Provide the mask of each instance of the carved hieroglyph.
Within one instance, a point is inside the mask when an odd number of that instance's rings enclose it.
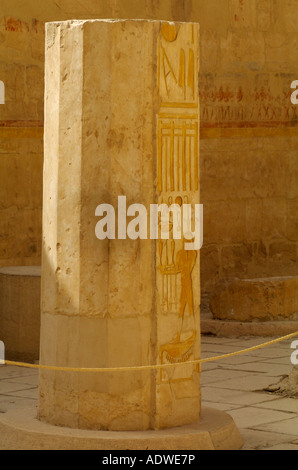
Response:
[[[197,57],[198,49],[198,37],[195,25],[180,25],[168,23],[164,23],[160,34],[158,50],[158,84],[161,101],[160,110],[158,117],[158,188],[160,192],[198,191],[198,186],[198,64]]]
[[[198,71],[198,25],[163,23],[158,42],[158,86],[160,101],[160,107],[157,117],[157,145],[158,199],[159,204],[177,204],[182,207],[186,204],[199,204],[199,126]],[[170,217],[170,240],[159,240],[157,254],[158,316],[159,364],[176,363],[180,364],[177,368],[161,369],[158,378],[161,397],[168,389],[174,396],[179,387],[188,388],[194,399],[199,392],[199,368],[192,365],[182,366],[181,363],[199,358],[200,331],[199,326],[199,259],[197,251],[185,251],[184,246],[185,240],[174,240],[173,235],[173,221]],[[183,226],[183,212],[177,224],[179,228]]]

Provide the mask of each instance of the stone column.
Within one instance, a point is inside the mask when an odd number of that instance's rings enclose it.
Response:
[[[200,388],[198,367],[183,363],[200,357],[200,314],[199,251],[184,251],[184,240],[174,240],[171,229],[170,240],[130,239],[117,231],[118,196],[126,196],[127,207],[134,203],[143,204],[149,210],[150,204],[163,203],[168,204],[199,203],[198,128],[198,24],[137,20],[97,20],[53,23],[47,25],[46,54],[45,133],[41,346],[41,364],[63,367],[106,368],[160,364],[175,364],[170,369],[121,372],[86,372],[42,371],[40,375],[39,419],[56,425],[87,429],[120,430],[146,430],[178,426],[198,421],[200,417]],[[116,239],[98,240],[94,230],[100,218],[94,215],[99,204],[111,204],[116,210]],[[170,229],[174,221],[170,216]]]

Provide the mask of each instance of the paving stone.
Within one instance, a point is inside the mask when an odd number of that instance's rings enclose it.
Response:
[[[213,362],[219,365],[226,365],[228,364],[232,366],[254,362],[262,361],[262,357],[258,360],[256,357],[247,355],[238,355],[240,356],[236,356],[218,360]],[[202,352],[202,358],[205,357],[212,357],[215,355],[210,352],[206,353]]]
[[[258,429],[259,429],[272,432],[276,432],[293,436],[298,436],[298,417],[294,418],[292,417],[291,419],[283,420],[277,420],[277,422],[272,423],[260,426],[260,428],[258,425]]]
[[[261,361],[262,363],[267,364],[265,363],[272,364],[277,364],[284,365],[288,366],[289,364],[291,352],[289,355],[282,358],[277,358],[265,359]]]
[[[246,406],[246,407],[235,410],[231,410],[229,414],[233,417],[237,426],[241,429],[254,427],[269,423],[271,423],[293,417],[293,414],[274,410],[263,409],[259,408]],[[277,432],[277,429],[274,430]]]
[[[279,399],[273,400],[269,402],[265,402],[260,404],[255,405],[256,407],[265,408],[269,409],[282,411],[291,412],[298,414],[298,399],[292,398],[281,398]]]
[[[204,371],[201,376],[201,384],[209,384],[219,382],[221,385],[221,381],[225,379],[225,380],[230,379],[237,379],[245,377],[249,377],[248,376],[247,372],[243,371],[238,371],[228,370],[217,368],[217,369],[209,371]]]
[[[29,389],[20,391],[12,392],[8,394],[7,395],[16,397],[34,399],[38,400],[38,387],[37,387]]]
[[[256,363],[244,364],[241,367],[241,372],[242,370],[245,374],[245,371],[250,372],[256,372],[266,374],[272,377],[278,377],[289,374],[293,368],[292,364],[285,365],[281,365],[268,363],[258,362],[254,362]]]
[[[36,368],[36,370],[24,368],[13,366],[6,366],[6,365],[0,367],[0,379],[2,379],[26,376],[34,376],[38,375],[38,371]]]
[[[25,398],[12,396],[2,396],[4,395],[0,396],[0,413],[5,413],[8,411],[19,408],[23,408],[31,406],[35,404],[37,408],[37,401],[29,398]]]
[[[17,383],[12,383],[1,380],[0,383],[0,395],[11,393],[13,392],[24,391],[32,388],[32,386],[30,385],[21,384]]]
[[[216,409],[223,411],[228,412],[231,410],[239,408],[242,405],[234,405],[222,403],[213,402],[209,401],[203,401],[202,404],[203,406]]]
[[[289,353],[291,351],[290,348],[288,353],[288,351],[283,348],[280,349],[276,348],[263,348],[265,349],[260,349],[252,351],[249,352],[249,355],[255,357],[263,359],[263,358],[268,359],[272,359],[289,357]]]
[[[244,441],[244,446],[242,450],[262,450],[267,448],[271,446],[279,445],[283,446],[288,444],[288,442],[293,438],[287,435],[271,432],[262,431],[253,429],[241,429],[241,435]]]
[[[225,389],[237,390],[250,391],[257,391],[262,390],[268,386],[272,383],[272,377],[268,376],[252,374],[248,374],[244,377],[241,377],[237,379],[221,380],[221,382],[217,384],[217,381],[211,385],[214,387],[219,387]]]
[[[32,375],[28,376],[24,376],[12,378],[7,379],[7,383],[24,384],[34,386],[38,386],[39,378],[39,376],[37,375],[30,376]],[[0,381],[0,388],[1,386],[1,379]]]
[[[298,450],[298,445],[297,445],[290,443],[283,443],[285,444],[281,444],[270,447],[263,449],[264,450],[274,451],[281,450],[287,451],[294,450]]]
[[[213,385],[202,386],[202,399],[214,402],[234,405],[234,404],[246,406],[273,400],[275,398],[268,394],[262,393],[247,392],[240,390],[232,390],[215,387]]]
[[[222,346],[219,342],[218,344],[206,344],[202,345],[202,351],[205,352],[209,352],[209,351],[218,353],[222,354],[236,352],[242,349],[241,347],[237,348],[237,346],[233,346],[228,344],[222,344]]]

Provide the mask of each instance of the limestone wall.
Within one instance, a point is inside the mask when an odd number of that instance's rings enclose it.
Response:
[[[43,109],[44,22],[68,19],[115,17],[168,19],[199,21],[201,28],[201,62],[200,85],[201,115],[201,196],[204,207],[204,246],[201,253],[203,291],[209,291],[217,280],[228,277],[249,277],[297,274],[298,216],[298,135],[297,118],[298,108],[290,104],[290,82],[298,77],[298,64],[296,58],[296,49],[298,26],[298,9],[296,0],[125,0],[40,0],[0,0],[0,79],[6,84],[6,104],[0,107],[0,264],[40,264]]]
[[[202,282],[204,290],[210,290],[217,280],[232,277],[248,278],[297,274],[298,208],[298,187],[297,118],[298,108],[290,103],[290,84],[298,75],[298,66],[295,56],[298,26],[298,16],[297,1],[224,0],[220,1],[208,1],[209,8],[221,5],[222,15],[220,23],[210,14],[208,24],[204,17],[200,19],[201,25],[201,162],[201,193],[205,211],[204,246],[202,252]]]

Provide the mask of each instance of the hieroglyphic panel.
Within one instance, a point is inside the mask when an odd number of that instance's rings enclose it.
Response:
[[[289,84],[297,78],[297,74],[275,74],[273,79],[268,73],[255,73],[249,77],[242,74],[237,74],[233,77],[229,74],[222,75],[216,74],[203,73],[200,77],[200,128],[208,128],[280,128],[292,127],[298,120],[298,107],[291,103],[291,90]]]
[[[178,205],[199,203],[198,191],[199,187],[199,116],[198,69],[198,25],[186,24],[163,23],[158,44],[158,82],[160,101],[160,107],[157,119],[157,144],[158,200],[159,204]],[[194,303],[193,274],[197,259],[197,252],[184,250],[184,240],[174,240],[172,229],[173,225],[171,222],[169,240],[158,240],[157,258],[160,322],[163,326],[167,320],[171,322],[171,327],[160,335],[166,341],[161,341],[159,349],[159,363],[181,363],[195,358],[195,346],[197,338],[197,333]],[[193,366],[188,366],[170,371],[161,370],[159,376],[160,383],[171,381],[192,380]]]
[[[199,132],[197,119],[193,118],[186,119],[185,116],[178,118],[170,116],[159,116],[158,125],[158,140],[159,144],[158,155],[158,172],[159,176],[158,183],[158,187],[161,192],[176,191],[194,191],[198,190],[198,156],[197,152],[198,144],[198,136]]]
[[[161,30],[159,45],[158,70],[158,81],[159,93],[162,100],[161,107],[178,108],[198,108],[198,89],[197,85],[198,65],[197,57],[198,45],[198,36],[197,25],[189,24],[185,24],[163,23]]]
[[[158,84],[161,101],[160,110],[158,117],[158,188],[160,192],[177,191],[198,191],[198,145],[199,137],[198,114],[198,36],[197,25],[189,24],[183,24],[163,23],[161,30],[158,52]]]

